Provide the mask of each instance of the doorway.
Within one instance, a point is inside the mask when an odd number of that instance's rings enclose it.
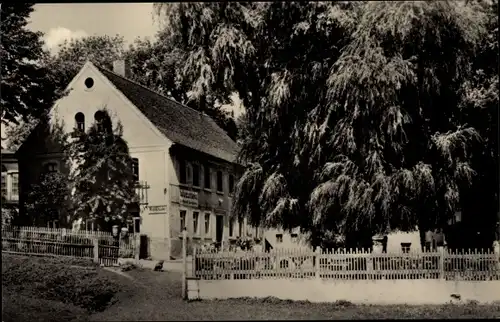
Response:
[[[223,230],[224,226],[223,221],[223,216],[221,215],[216,215],[216,242],[220,245],[221,241],[222,243],[223,235]]]

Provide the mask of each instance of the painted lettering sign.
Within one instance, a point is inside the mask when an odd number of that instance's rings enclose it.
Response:
[[[183,205],[191,207],[198,207],[198,193],[194,191],[184,190],[180,189],[180,203]]]
[[[214,213],[218,215],[226,215],[227,211],[224,209],[216,208],[215,210],[214,208]]]
[[[149,214],[155,214],[166,213],[167,211],[167,206],[165,205],[160,205],[156,206],[149,206]]]

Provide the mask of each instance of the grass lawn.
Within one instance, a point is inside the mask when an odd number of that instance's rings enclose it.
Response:
[[[272,298],[262,299],[241,299],[210,301],[185,302],[180,299],[181,293],[180,273],[170,272],[164,273],[147,270],[135,270],[128,272],[130,279],[94,266],[87,270],[80,268],[72,268],[70,263],[56,260],[2,255],[2,318],[3,322],[16,321],[113,321],[162,320],[248,320],[271,319],[383,319],[406,318],[500,318],[500,304],[490,305],[469,304],[432,306],[408,306],[404,305],[384,306],[353,305],[349,303],[316,303],[284,301]],[[54,285],[54,278],[39,276],[39,281],[33,282],[33,276],[37,275],[26,271],[37,270],[48,276],[50,271],[57,277],[58,282],[70,287],[66,290],[61,285],[57,288],[65,297],[55,295],[42,286],[42,284]],[[113,296],[105,304],[99,302],[101,293]],[[86,276],[87,283],[77,283],[70,280]],[[31,264],[28,269],[20,267],[19,263],[26,263],[27,258]],[[31,278],[21,277],[17,286],[12,279],[28,274]],[[79,301],[71,292],[87,299]],[[4,268],[7,273],[4,279]],[[71,272],[64,275],[63,271]],[[5,260],[11,264],[4,264]]]

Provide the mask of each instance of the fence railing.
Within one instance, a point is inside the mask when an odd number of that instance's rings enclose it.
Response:
[[[67,229],[60,229],[41,227],[24,227],[2,226],[2,252],[35,255],[67,256],[71,257],[88,258],[107,266],[117,263],[119,257],[134,257],[136,253],[138,238],[133,234],[121,239],[117,242],[113,237],[111,233],[106,232],[86,231],[74,231]]]
[[[219,253],[196,250],[193,255],[193,275],[201,279],[251,279],[274,278],[311,278],[345,280],[411,279],[477,280],[500,280],[500,254],[489,250],[481,251],[473,251],[451,252],[443,249],[439,251],[416,253],[376,253],[360,250],[339,250],[335,252],[325,252],[293,249],[289,250],[283,249],[269,252],[225,252]]]

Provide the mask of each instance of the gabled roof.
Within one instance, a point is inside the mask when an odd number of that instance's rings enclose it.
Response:
[[[236,162],[236,158],[238,151],[238,146],[210,117],[195,110],[157,93],[145,87],[123,77],[103,68],[96,66],[103,75],[157,127],[166,137],[175,143],[182,145],[195,150],[232,163]]]

